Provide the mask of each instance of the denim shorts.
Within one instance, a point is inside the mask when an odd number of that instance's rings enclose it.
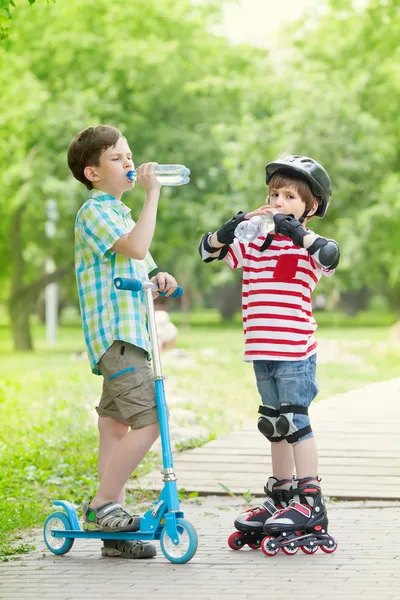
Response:
[[[316,354],[305,360],[297,361],[286,361],[258,360],[253,362],[257,385],[263,405],[278,410],[284,405],[294,405],[308,408],[318,392],[318,386],[316,380]],[[311,424],[308,415],[293,413],[291,417],[292,421],[292,431],[297,431]],[[300,437],[299,442],[313,436],[312,432]]]

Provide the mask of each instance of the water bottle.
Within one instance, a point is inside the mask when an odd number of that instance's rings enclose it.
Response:
[[[168,165],[160,164],[155,166],[154,167],[154,173],[162,186],[178,186],[186,184],[190,182],[189,176],[191,172],[189,169],[182,165],[176,164]],[[137,177],[137,170],[130,170],[127,174],[128,179],[131,181],[136,181]]]
[[[254,240],[260,236],[267,236],[268,233],[274,232],[274,223],[273,216],[270,212],[263,215],[257,215],[248,220],[243,220],[236,228],[234,234],[237,239],[242,242],[249,242]]]

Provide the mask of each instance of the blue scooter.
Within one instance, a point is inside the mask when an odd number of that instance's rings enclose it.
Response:
[[[150,335],[153,353],[153,365],[155,377],[155,387],[162,449],[164,486],[157,502],[153,502],[154,508],[146,512],[140,520],[140,529],[135,532],[120,532],[86,531],[81,528],[75,509],[69,501],[55,500],[53,504],[65,510],[58,511],[49,515],[44,524],[44,540],[48,549],[56,555],[66,554],[72,547],[76,538],[96,539],[141,540],[159,540],[162,551],[166,558],[173,563],[184,563],[190,560],[196,552],[198,543],[197,533],[192,524],[184,518],[184,514],[180,509],[176,478],[174,470],[164,383],[159,352],[152,291],[158,291],[157,285],[151,282],[125,278],[115,278],[114,283],[118,290],[126,290],[137,293],[144,289],[146,296]],[[170,297],[180,297],[184,290],[179,286]]]

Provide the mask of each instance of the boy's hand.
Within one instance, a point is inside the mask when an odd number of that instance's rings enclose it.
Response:
[[[236,228],[246,217],[246,213],[240,210],[237,214],[221,226],[215,233],[217,240],[220,244],[229,245],[233,243],[234,239],[234,232]]]
[[[290,238],[296,246],[304,247],[304,237],[311,235],[293,215],[277,214],[274,217],[275,231],[280,234]]]
[[[148,163],[144,163],[138,167],[137,172],[137,182],[148,192],[155,190],[160,190],[161,185],[160,184],[154,173],[154,166],[159,164],[155,162],[150,162]]]
[[[160,292],[164,292],[166,297],[170,296],[174,292],[178,286],[177,282],[173,276],[169,274],[164,272],[160,272],[155,276],[151,279],[152,282],[157,284]],[[159,293],[157,292],[153,292],[153,296],[154,298],[158,297]]]
[[[256,210],[246,213],[245,219],[250,219],[255,216],[263,215],[269,213],[273,215],[277,213],[277,209],[274,208],[269,205],[263,205]]]

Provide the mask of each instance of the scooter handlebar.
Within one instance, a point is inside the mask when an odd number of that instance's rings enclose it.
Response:
[[[126,290],[130,291],[135,292],[141,291],[142,289],[149,288],[155,291],[159,291],[158,290],[157,284],[147,281],[148,282],[143,282],[137,279],[131,278],[124,278],[118,277],[114,279],[114,284],[117,289],[122,290]],[[168,297],[171,298],[180,298],[183,294],[183,288],[179,285],[174,292]],[[165,292],[159,292],[160,296],[165,296]]]

